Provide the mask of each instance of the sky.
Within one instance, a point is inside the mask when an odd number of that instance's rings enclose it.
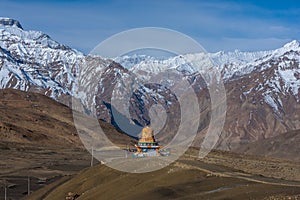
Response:
[[[12,18],[18,20],[25,30],[37,30],[45,32],[55,40],[83,52],[87,54],[96,46],[101,42],[115,34],[132,28],[153,27],[157,27],[166,28],[178,31],[191,37],[204,47],[208,52],[227,51],[233,51],[237,49],[244,51],[249,51],[268,50],[278,48],[292,40],[300,40],[300,2],[293,0],[278,1],[260,0],[255,0],[245,1],[241,0],[221,1],[215,0],[209,1],[185,0],[151,0],[147,1],[139,0],[133,0],[129,1],[123,0],[110,1],[82,0],[46,0],[42,1],[32,0],[27,1],[23,0],[0,0],[0,16]]]

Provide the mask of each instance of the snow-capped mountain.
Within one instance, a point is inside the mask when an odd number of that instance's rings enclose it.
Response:
[[[220,71],[225,85],[227,96],[227,117],[220,144],[220,148],[234,148],[235,145],[273,136],[289,130],[300,129],[299,101],[300,97],[300,45],[298,41],[293,41],[276,50],[253,52],[235,52],[200,53],[185,55],[180,55],[163,59],[142,55],[125,56],[116,58],[112,60],[94,56],[87,56],[80,52],[57,42],[44,33],[37,31],[24,30],[18,21],[7,18],[0,18],[0,88],[11,88],[42,93],[69,105],[70,96],[77,97],[85,107],[85,111],[101,119],[115,124],[116,120],[112,116],[114,109],[118,109],[111,100],[118,102],[124,112],[118,113],[122,119],[128,118],[128,124],[145,125],[150,123],[151,107],[160,104],[169,116],[166,122],[170,124],[164,127],[165,132],[170,133],[174,132],[180,120],[180,113],[178,106],[178,99],[172,90],[184,86],[177,83],[182,79],[187,80],[193,87],[197,95],[203,120],[199,127],[199,141],[203,137],[209,121],[210,105],[210,99],[206,84],[202,76],[206,71],[214,67]],[[133,80],[134,90],[126,90]],[[128,102],[119,103],[126,96]],[[128,91],[132,92],[129,96],[124,94]]]
[[[261,82],[260,88],[255,89],[259,90],[265,86],[271,87],[279,93],[284,93],[291,91],[298,102],[298,90],[300,87],[299,75],[300,47],[300,43],[295,40],[276,50],[253,52],[241,52],[237,50],[233,52],[224,52],[210,53],[206,54],[202,53],[195,54],[194,58],[202,60],[206,60],[210,59],[212,61],[202,62],[201,68],[196,68],[191,64],[193,60],[187,58],[188,55],[181,55],[164,60],[160,59],[156,59],[153,57],[143,55],[139,56],[134,54],[133,58],[124,55],[123,59],[119,57],[114,60],[116,60],[131,71],[139,76],[149,78],[149,76],[158,74],[170,70],[192,74],[197,71],[205,70],[212,64],[219,69],[222,74],[224,82],[231,81],[255,72],[263,72],[263,71],[276,66],[273,79],[264,79],[264,83]],[[279,81],[283,83],[281,88]],[[270,104],[270,99],[266,98],[268,101]]]
[[[248,74],[257,69],[257,67],[263,63],[267,62],[272,59],[276,59],[284,55],[289,52],[294,51],[300,51],[300,45],[298,41],[294,40],[280,48],[275,50],[266,51],[250,52],[243,52],[236,50],[232,52],[226,52],[222,51],[215,53],[197,53],[193,55],[196,59],[202,60],[206,60],[210,59],[211,62],[207,61],[202,63],[201,69],[206,69],[206,64],[209,65],[213,64],[216,67],[222,72],[224,80],[229,80],[236,76],[240,76]],[[124,56],[115,58],[114,60],[133,72],[146,72],[149,74],[157,74],[167,70],[174,69],[178,71],[183,71],[193,73],[200,68],[193,68],[191,65],[192,60],[186,57],[189,55],[180,55],[166,59],[156,59],[155,57],[143,55],[137,55],[129,56]],[[263,65],[265,66],[259,70],[262,70],[271,66]],[[295,56],[289,58],[291,59],[295,58]]]
[[[289,130],[300,129],[299,121],[300,121],[299,111],[300,87],[300,46],[299,42],[294,40],[280,48],[275,50],[255,52],[244,52],[236,51],[232,52],[202,53],[197,53],[192,56],[188,55],[181,55],[166,59],[158,59],[151,57],[134,55],[134,60],[127,56],[123,59],[117,58],[119,62],[143,79],[149,79],[149,77],[156,76],[170,70],[177,73],[196,77],[200,75],[194,72],[204,70],[212,64],[219,69],[222,75],[227,94],[227,105],[228,107],[225,125],[219,147],[222,148],[231,149],[238,145],[263,138],[268,138]],[[200,105],[204,107],[209,106],[207,98],[202,93],[199,97]],[[193,61],[191,58],[204,60],[197,69],[192,65]],[[199,131],[204,130],[208,125],[203,121],[200,125]],[[199,85],[201,82],[201,78],[195,83]],[[127,66],[128,61],[134,62]],[[206,104],[201,102],[206,100]],[[208,113],[203,113],[204,116]]]
[[[44,94],[69,105],[71,100],[68,96],[76,96],[77,88],[77,77],[81,69],[85,67],[86,68],[91,65],[95,66],[99,69],[105,68],[108,62],[98,57],[85,56],[83,53],[57,42],[45,33],[38,31],[24,30],[19,22],[13,19],[5,18],[0,18],[0,88],[12,88],[27,91],[34,91]]]
[[[63,45],[53,40],[47,35],[38,31],[28,31],[24,30],[18,21],[6,18],[1,18],[0,21],[0,74],[1,78],[0,85],[1,88],[13,88],[27,91],[30,90],[44,90],[41,92],[56,99],[62,94],[73,94],[72,90],[75,78],[75,74],[79,71],[79,63],[84,57],[82,53]]]
[[[0,18],[0,88],[11,88],[42,93],[68,105],[71,105],[71,96],[79,99],[84,106],[86,112],[99,118],[113,123],[114,119],[111,118],[111,103],[112,93],[115,86],[119,88],[124,87],[125,82],[125,78],[132,76],[122,66],[109,60],[93,56],[87,56],[76,50],[61,44],[55,41],[47,35],[39,31],[30,31],[24,30],[19,22],[15,20],[7,18]],[[162,89],[162,93],[158,99],[156,94],[149,95],[145,91],[154,91],[157,86],[144,85],[137,82],[139,97],[144,99],[144,103],[149,105],[159,101],[164,104],[167,109],[169,106],[168,101],[164,100],[169,96],[168,91]],[[138,110],[133,107],[131,115],[135,116],[132,120],[135,118],[142,124],[149,123],[149,118],[146,109],[139,106]],[[124,97],[122,92],[114,98]],[[137,114],[142,112],[144,116]],[[121,113],[127,116],[129,113]],[[138,106],[138,99],[135,99]],[[167,95],[164,99],[162,95]],[[96,81],[95,77],[100,78]]]

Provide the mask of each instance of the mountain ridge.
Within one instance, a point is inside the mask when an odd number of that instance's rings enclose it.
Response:
[[[180,119],[179,112],[175,112],[178,101],[171,90],[176,86],[176,81],[171,78],[189,80],[197,94],[200,105],[207,109],[202,113],[205,117],[199,127],[199,141],[203,138],[208,122],[206,118],[209,117],[210,100],[206,85],[201,74],[213,63],[221,73],[226,90],[228,107],[223,137],[218,148],[233,149],[235,143],[251,142],[264,138],[272,137],[285,132],[299,128],[299,116],[300,72],[299,66],[300,58],[300,46],[298,41],[293,41],[275,50],[255,52],[244,52],[236,51],[232,52],[202,53],[175,56],[167,59],[159,59],[149,56],[127,56],[110,59],[104,59],[100,57],[85,55],[76,50],[52,40],[50,36],[38,31],[25,31],[16,21],[5,19],[0,26],[0,88],[11,88],[42,93],[56,100],[72,106],[72,97],[79,99],[87,112],[107,122],[114,124],[112,98],[114,89],[120,93],[114,98],[121,99],[126,90],[122,90],[130,81],[135,80],[137,87],[128,104],[122,104],[124,112],[120,112],[130,121],[141,127],[150,123],[150,109],[152,105],[162,105],[169,113],[173,113],[172,119]],[[170,124],[160,131],[170,133],[175,132]],[[191,65],[192,59],[201,60],[200,65]],[[149,79],[156,80],[156,84],[146,84]],[[179,121],[166,120],[170,123],[179,123]],[[163,89],[158,85],[164,85],[169,88]],[[245,113],[238,118],[237,113]],[[111,61],[117,60],[120,64]],[[82,85],[82,91],[78,91]]]

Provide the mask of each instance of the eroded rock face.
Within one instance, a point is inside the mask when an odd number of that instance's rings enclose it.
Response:
[[[300,107],[298,99],[298,95],[295,96],[292,90],[285,88],[285,84],[278,76],[279,65],[274,65],[273,67],[262,71],[253,72],[250,76],[245,76],[236,80],[229,81],[225,86],[227,94],[227,113],[225,125],[223,130],[221,147],[229,150],[233,149],[237,146],[250,143],[258,140],[270,138],[286,132],[290,130],[294,130],[299,129],[300,116],[298,115]]]

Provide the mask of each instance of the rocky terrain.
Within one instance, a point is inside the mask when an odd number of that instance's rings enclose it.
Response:
[[[225,125],[218,146],[219,149],[233,150],[239,146],[255,141],[268,138],[282,134],[291,130],[295,130],[299,129],[299,93],[300,83],[299,74],[300,46],[298,41],[293,41],[280,48],[272,51],[252,52],[227,52],[209,53],[208,55],[212,61],[222,74],[224,84],[226,91],[226,97],[227,109]],[[197,81],[191,82],[193,86],[199,86],[197,91],[200,108],[210,108],[210,99],[208,91],[205,91],[205,85],[201,79],[201,74],[205,68],[206,62],[202,62],[198,65],[193,65],[193,60],[188,62],[189,55],[178,56],[163,60],[158,60],[149,56],[141,56],[135,55],[116,58],[116,60],[138,74],[143,78],[156,76],[168,70],[183,74],[192,80],[198,77]],[[195,144],[198,146],[206,132],[209,122],[205,119],[209,118],[208,116],[207,109],[201,109],[204,117],[200,124],[198,138]],[[203,53],[193,55],[193,59],[207,59]],[[200,75],[194,74],[200,71]]]
[[[1,37],[0,42],[0,78],[1,88],[11,88],[42,93],[72,107],[72,97],[80,102],[82,111],[114,125],[132,136],[136,136],[142,126],[152,123],[156,117],[167,124],[159,128],[161,134],[159,138],[167,143],[171,133],[176,132],[177,128],[176,124],[180,123],[180,109],[177,95],[173,90],[184,86],[175,83],[179,80],[189,81],[198,97],[202,119],[198,129],[198,135],[194,145],[199,146],[206,133],[209,122],[210,110],[210,98],[205,81],[202,76],[212,63],[221,72],[227,95],[227,112],[225,125],[217,149],[233,150],[242,145],[282,134],[289,131],[299,129],[299,103],[300,73],[299,64],[300,46],[298,41],[293,41],[276,50],[256,52],[235,52],[198,53],[191,55],[183,55],[162,59],[140,55],[126,56],[110,59],[104,59],[100,57],[91,55],[87,56],[55,41],[43,32],[25,30],[18,21],[6,18],[0,18]],[[164,110],[166,114],[162,116],[155,115],[155,109]],[[195,60],[200,61],[197,65],[193,64]],[[146,84],[151,80],[153,84]]]

